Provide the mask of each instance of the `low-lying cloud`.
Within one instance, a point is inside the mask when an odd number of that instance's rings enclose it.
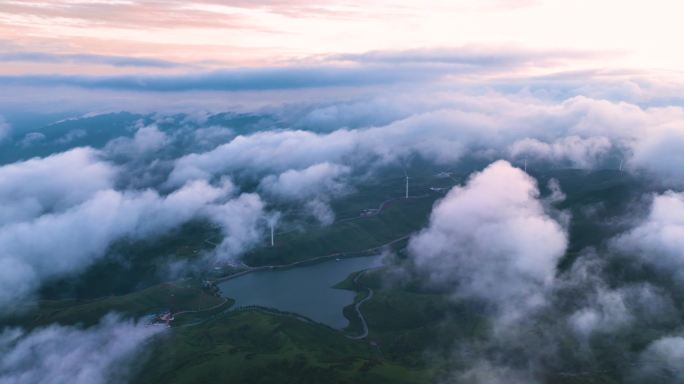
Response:
[[[585,169],[597,167],[604,160],[612,147],[610,140],[604,137],[599,137],[583,138],[576,136],[569,136],[557,140],[550,143],[546,143],[532,138],[523,139],[515,142],[509,147],[510,156],[514,159],[529,159],[535,161],[545,161],[555,164],[562,164],[566,163],[572,167]]]
[[[672,274],[680,281],[684,281],[684,275],[681,271],[684,266],[684,193],[669,191],[654,196],[647,217],[630,230],[613,240],[612,245],[623,253],[637,258],[643,263],[656,268],[665,273]]]
[[[679,156],[676,144],[684,132],[678,125],[684,118],[684,110],[678,107],[658,108],[644,108],[628,103],[597,100],[579,96],[557,103],[550,103],[541,99],[500,94],[484,96],[457,95],[420,105],[415,113],[405,116],[398,112],[391,122],[378,126],[362,126],[354,129],[342,128],[327,132],[314,132],[307,130],[276,130],[238,136],[210,151],[188,155],[177,160],[169,179],[169,184],[178,185],[195,178],[210,179],[217,175],[238,171],[251,171],[264,174],[305,168],[327,162],[351,166],[389,163],[416,153],[433,162],[446,164],[456,162],[468,155],[492,160],[503,158],[544,162],[548,166],[560,166],[584,169],[622,167],[627,171],[647,173],[659,177],[663,183],[678,184]],[[346,108],[364,108],[347,103]],[[370,125],[377,120],[367,117]]]
[[[645,218],[598,250],[590,248],[581,251],[569,267],[561,270],[559,266],[568,245],[567,220],[556,221],[553,217],[562,217],[552,206],[563,201],[563,194],[556,182],[550,184],[550,195],[542,199],[534,179],[504,161],[498,161],[472,176],[463,186],[456,186],[434,206],[428,226],[410,239],[409,249],[416,271],[424,284],[446,290],[454,300],[477,300],[492,307],[487,323],[491,325],[485,334],[468,341],[458,340],[453,357],[458,367],[447,379],[460,383],[544,383],[552,378],[573,375],[599,375],[610,366],[618,366],[617,371],[608,373],[628,382],[642,382],[656,377],[666,382],[676,382],[681,375],[675,364],[681,352],[681,312],[676,303],[681,294],[676,288],[681,280],[680,224],[684,223],[684,198],[680,193],[668,192],[653,196],[650,211]],[[636,262],[654,268],[647,276],[629,269]],[[633,350],[634,341],[646,342],[643,350]],[[668,276],[675,278],[675,290],[668,282]]]
[[[101,384],[126,382],[131,376],[131,364],[140,359],[140,355],[150,340],[164,331],[165,327],[124,320],[115,315],[108,315],[97,325],[87,328],[72,326],[51,325],[28,332],[20,328],[7,328],[0,332],[0,384],[26,383],[47,384],[69,383],[80,384]]]
[[[220,225],[224,237],[222,241],[213,252],[213,256],[219,261],[232,263],[236,262],[238,257],[247,249],[257,244],[263,235],[261,228],[263,226],[266,215],[264,208],[265,204],[257,194],[243,194],[238,197],[231,200],[223,204],[212,207],[209,213],[209,217],[216,223]]]
[[[324,163],[316,164],[301,170],[289,170],[277,176],[272,175],[263,179],[260,184],[260,188],[267,193],[286,200],[301,201],[317,197],[322,194],[329,195],[338,195],[344,192],[346,186],[340,179],[350,173],[350,167],[325,162]]]
[[[350,167],[326,162],[316,164],[301,170],[292,169],[277,175],[270,175],[262,179],[258,188],[267,196],[281,202],[302,204],[306,212],[318,220],[321,224],[328,225],[334,221],[335,215],[329,204],[330,200],[350,192],[349,183],[346,179],[351,171]]]
[[[651,343],[641,354],[638,363],[633,369],[628,381],[630,383],[640,383],[651,381],[673,383],[681,383],[684,377],[684,369],[680,363],[684,358],[684,337],[680,335],[671,335],[659,339]]]
[[[263,205],[256,195],[243,195],[231,200],[236,188],[227,180],[215,186],[203,181],[193,181],[163,197],[153,190],[133,191],[119,191],[112,189],[93,190],[91,196],[78,203],[60,210],[27,217],[25,213],[21,220],[14,220],[0,227],[0,304],[6,306],[29,295],[45,281],[81,271],[105,255],[107,249],[114,241],[125,237],[141,239],[161,234],[196,217],[206,217],[212,219],[224,229],[225,237],[221,249],[222,253],[234,257],[256,241],[258,232],[256,228],[262,215]],[[74,185],[70,183],[65,185],[67,192],[73,190]],[[43,189],[30,190],[38,194],[43,193]],[[48,184],[59,187],[59,183]],[[33,160],[39,162],[51,159]]]
[[[517,317],[521,313],[544,304],[546,291],[554,279],[557,264],[567,248],[567,236],[562,226],[545,213],[535,180],[505,161],[500,161],[492,164],[479,173],[472,175],[466,185],[454,187],[433,209],[428,227],[412,238],[409,247],[417,268],[427,274],[429,281],[436,284],[453,286],[453,295],[462,297],[482,299],[495,305],[503,317]]]
[[[108,143],[104,150],[116,156],[124,156],[136,158],[148,153],[153,153],[161,149],[171,141],[168,136],[155,125],[147,126],[139,127],[132,138],[121,137],[113,140]]]
[[[0,225],[34,218],[46,212],[60,212],[88,199],[96,192],[113,187],[117,173],[116,167],[99,159],[97,151],[89,148],[76,148],[69,151],[44,158],[38,158],[6,165],[0,167]]]

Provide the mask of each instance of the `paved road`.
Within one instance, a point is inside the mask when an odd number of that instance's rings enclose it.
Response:
[[[368,326],[365,318],[360,310],[361,305],[365,302],[372,299],[374,295],[374,291],[370,288],[366,287],[368,293],[366,297],[355,304],[355,310],[361,321],[363,330],[361,334],[357,336],[348,336],[348,338],[356,340],[363,339],[367,337],[369,332]],[[361,276],[369,270],[364,270],[358,274],[353,280],[355,284]]]
[[[227,297],[222,299],[221,303],[215,305],[208,308],[197,310],[184,310],[179,312],[173,313],[174,318],[175,317],[179,315],[191,313],[196,313],[210,311],[214,309],[218,308],[226,303],[228,301]]]
[[[371,213],[365,215],[361,214],[357,216],[346,218],[338,219],[333,223],[338,223],[352,221],[360,219],[367,218],[379,215],[389,204],[396,201],[400,201],[426,198],[430,196],[430,194],[424,194],[422,195],[413,196],[405,197],[397,197],[388,199],[384,201],[379,204],[378,208],[373,208]]]

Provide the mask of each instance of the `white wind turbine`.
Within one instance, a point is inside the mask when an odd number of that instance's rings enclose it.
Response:
[[[411,162],[413,158],[413,156],[410,156],[407,161],[405,167],[404,165],[405,183],[405,199],[408,199],[409,197],[409,177],[407,171],[407,169]]]
[[[274,247],[274,237],[275,235],[274,230],[275,224],[273,223],[269,223],[272,225],[270,225],[271,243],[271,247]]]
[[[275,243],[275,227],[280,218],[280,214],[281,213],[277,212],[276,213],[269,216],[266,219],[269,225],[270,229],[270,243],[271,247],[274,247]]]

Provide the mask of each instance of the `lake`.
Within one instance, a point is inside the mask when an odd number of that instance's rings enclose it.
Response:
[[[246,274],[217,284],[223,295],[236,300],[235,307],[255,305],[296,313],[337,329],[345,328],[348,324],[348,320],[343,316],[343,308],[353,303],[356,292],[346,290],[331,288],[336,284],[342,281],[352,273],[380,265],[380,255],[327,261],[315,264],[285,269],[264,270]]]

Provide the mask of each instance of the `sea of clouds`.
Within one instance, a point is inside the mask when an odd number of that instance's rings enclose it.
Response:
[[[680,268],[684,263],[684,108],[676,103],[648,102],[653,90],[630,83],[628,98],[606,90],[589,79],[582,92],[539,85],[535,89],[423,90],[413,97],[385,94],[316,103],[274,105],[249,112],[254,115],[267,114],[278,123],[247,132],[207,124],[207,114],[189,113],[176,131],[160,128],[171,116],[160,113],[131,125],[128,132],[100,147],[82,146],[35,158],[17,160],[0,165],[0,304],[5,315],[34,296],[45,283],[80,273],[107,255],[108,248],[119,239],[143,239],[161,235],[199,217],[218,226],[224,238],[207,257],[226,262],[238,262],[243,254],[262,242],[267,227],[280,217],[277,207],[295,205],[325,226],[336,220],[330,201],[353,192],[355,185],[380,166],[400,164],[414,155],[438,165],[456,164],[466,158],[490,163],[456,187],[434,206],[427,227],[412,236],[409,249],[414,269],[428,284],[447,289],[454,300],[473,299],[486,303],[491,312],[492,332],[484,342],[472,347],[470,369],[453,372],[452,380],[483,383],[543,381],[544,372],[565,370],[569,361],[587,365],[601,339],[628,340],[639,328],[655,329],[641,352],[630,351],[626,340],[603,349],[631,363],[623,368],[626,381],[679,370],[676,357],[684,354],[677,301],[682,293]],[[553,181],[548,187],[555,194],[543,197],[537,181],[522,169],[523,161],[536,168],[621,169],[652,187],[643,195],[645,217],[632,218],[629,230],[609,240],[602,249],[584,249],[571,268],[559,274],[558,263],[569,248],[569,216],[556,207],[564,194]],[[156,332],[119,319],[106,318],[97,328],[87,329],[54,326],[28,332],[17,329],[5,330],[0,339],[0,371],[12,377],[33,377],[35,369],[26,365],[26,351],[34,344],[42,357],[39,369],[53,369],[48,356],[62,352],[54,339],[70,333],[76,349],[88,354],[88,343],[74,340],[97,340],[123,327],[145,340]],[[108,357],[91,356],[94,369],[66,364],[60,368],[88,382],[97,382],[114,358],[136,348],[112,340]],[[616,259],[652,270],[657,278],[615,282],[610,266]],[[37,144],[25,140],[32,132],[13,135],[12,126],[0,119],[0,140],[28,146]],[[566,356],[568,345],[585,356],[574,355]],[[67,133],[60,143],[74,139]]]

